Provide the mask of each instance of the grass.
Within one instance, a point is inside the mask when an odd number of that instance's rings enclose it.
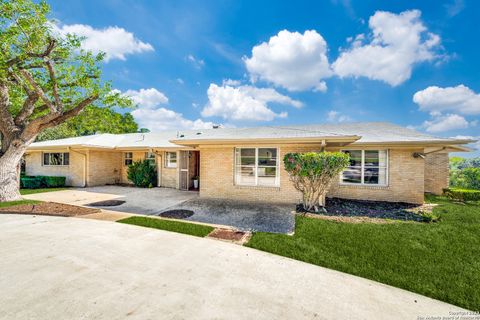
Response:
[[[197,224],[166,220],[144,217],[133,216],[128,218],[117,221],[117,222],[134,225],[152,228],[175,232],[185,234],[201,237],[207,236],[214,228],[209,226],[201,225]]]
[[[30,189],[20,189],[20,194],[23,195],[35,194],[40,193],[49,192],[66,190],[68,188],[63,187],[61,188],[48,188]]]
[[[30,200],[16,200],[18,201],[0,202],[0,208],[3,208],[17,205],[32,204],[37,204],[41,202],[42,201]]]
[[[441,204],[434,209],[434,214],[440,215],[440,222],[432,223],[398,222],[390,224],[374,224],[368,223],[352,224],[335,222],[296,216],[296,230],[293,236],[258,232],[254,234],[247,246],[280,255],[356,275],[415,292],[472,310],[480,311],[480,254],[480,203],[456,204],[443,197],[430,197],[426,200]]]

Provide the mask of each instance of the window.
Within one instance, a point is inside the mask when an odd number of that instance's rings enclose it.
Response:
[[[343,171],[341,178],[341,182],[345,184],[381,185],[387,185],[388,172],[387,168],[388,156],[387,150],[344,150],[344,152],[350,155],[350,164],[348,168]]]
[[[68,166],[69,164],[69,153],[43,153],[43,165],[48,166]]]
[[[124,155],[124,164],[125,166],[129,166],[133,164],[133,153],[131,152],[125,152]]]
[[[278,148],[235,148],[235,182],[237,185],[256,186],[279,186],[278,153]]]
[[[145,159],[151,164],[149,165],[155,166],[156,164],[156,157],[155,153],[151,152],[146,152],[145,155]]]
[[[165,167],[170,168],[176,168],[177,166],[177,153],[175,152],[166,152],[165,161]]]

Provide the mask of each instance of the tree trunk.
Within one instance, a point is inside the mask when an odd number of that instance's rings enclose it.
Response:
[[[19,182],[18,165],[26,149],[22,147],[16,148],[10,146],[9,150],[5,154],[0,157],[0,202],[20,200],[21,196],[19,192]]]

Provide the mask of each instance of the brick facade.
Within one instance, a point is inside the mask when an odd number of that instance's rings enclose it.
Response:
[[[427,155],[425,159],[412,157],[414,152],[423,152],[423,149],[405,149],[393,148],[389,150],[388,165],[388,186],[341,185],[339,179],[334,182],[327,196],[355,199],[393,201],[398,201],[414,203],[422,203],[424,192],[441,193],[442,189],[448,185],[448,153],[436,153]],[[280,183],[278,187],[261,187],[239,186],[234,184],[234,153],[235,147],[262,147],[258,145],[242,145],[204,146],[200,147],[200,193],[201,197],[224,198],[253,201],[267,201],[289,203],[297,203],[302,199],[299,192],[295,190],[283,166],[282,160],[285,154],[291,152],[299,152],[320,151],[320,144],[280,144],[264,146],[279,148],[280,170]],[[88,186],[119,183],[130,183],[127,178],[127,168],[124,164],[124,152],[84,150],[79,152],[70,150],[70,166],[42,166],[42,152],[29,152],[26,157],[26,175],[54,175],[67,177],[67,185],[82,187],[86,176]],[[156,156],[160,182],[161,187],[179,188],[179,168],[165,168],[165,150],[156,150]],[[133,152],[133,161],[144,159],[146,150]],[[85,154],[87,161],[86,174],[84,173],[85,167]],[[330,151],[338,151],[338,149],[326,149]]]
[[[447,188],[449,184],[449,158],[448,153],[431,153],[426,155],[425,162],[425,192],[440,195],[438,194],[442,194],[444,188]]]
[[[280,187],[258,187],[236,186],[234,182],[234,146],[229,146],[201,148],[200,159],[200,196],[205,197],[211,197],[255,201],[266,201],[290,203],[295,203],[301,201],[301,195],[293,186],[283,165],[282,160],[285,154],[291,152],[297,152],[320,151],[320,145],[301,145],[286,144],[274,146],[279,148],[280,168]],[[410,203],[422,203],[424,192],[424,159],[412,157],[413,152],[419,152],[424,149],[392,149],[389,153],[389,185],[384,187],[340,185],[339,180],[333,184],[328,196],[355,199],[412,202]]]

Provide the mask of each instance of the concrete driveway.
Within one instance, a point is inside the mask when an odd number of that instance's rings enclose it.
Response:
[[[72,188],[67,190],[34,194],[25,196],[24,198],[43,201],[48,201],[64,203],[74,205],[87,205],[91,203],[108,200],[119,200],[126,201],[124,204],[110,207],[97,207],[104,209],[137,214],[154,215],[159,213],[170,207],[181,203],[187,200],[193,199],[198,197],[198,192],[184,191],[168,188],[139,188],[124,186],[96,186],[98,187],[76,188]]]
[[[255,250],[210,239],[194,237],[117,223],[76,218],[0,215],[0,307],[0,319],[240,319],[416,319],[429,316],[447,316],[449,312],[462,310],[457,307],[402,290],[357,277]]]
[[[120,186],[97,186],[99,187],[76,188],[55,192],[42,193],[25,196],[25,198],[46,201],[59,202],[74,205],[86,205],[96,202],[108,200],[122,200],[127,202],[121,205],[109,207],[97,207],[103,209],[145,215],[157,215],[165,211],[175,209],[184,209],[193,211],[194,215],[185,220],[195,221],[219,225],[231,226],[244,231],[256,231],[286,233],[292,233],[294,229],[293,205],[285,205],[266,203],[252,203],[228,200],[205,199],[199,198],[198,192],[184,191],[168,188],[156,188],[148,189]]]
[[[232,226],[243,231],[257,231],[279,233],[294,233],[295,219],[292,212],[295,208],[295,205],[267,203],[259,203],[240,201],[221,199],[209,199],[195,198],[170,207],[166,210],[190,210],[194,212],[194,215],[184,220],[186,220]]]

